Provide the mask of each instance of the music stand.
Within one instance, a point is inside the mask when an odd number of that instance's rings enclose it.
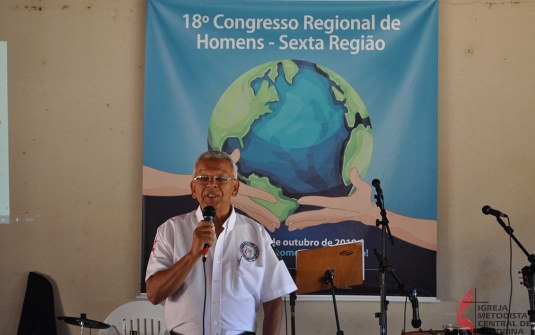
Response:
[[[334,281],[337,287],[341,287],[361,285],[364,279],[363,264],[363,242],[352,243],[307,250],[299,250],[296,254],[296,284],[298,288],[296,294],[302,294],[316,292],[331,289],[337,327],[337,335],[344,335],[340,330],[334,290]]]

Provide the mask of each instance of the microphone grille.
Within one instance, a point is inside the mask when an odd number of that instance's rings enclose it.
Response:
[[[215,208],[212,206],[207,206],[203,209],[202,213],[204,217],[215,217]]]

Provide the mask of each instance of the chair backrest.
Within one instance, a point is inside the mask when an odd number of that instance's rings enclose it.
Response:
[[[154,305],[146,300],[140,300],[127,303],[118,307],[108,316],[104,322],[112,326],[107,329],[103,329],[99,331],[99,335],[130,335],[130,331],[137,331],[137,335],[168,335],[164,319],[164,305]]]

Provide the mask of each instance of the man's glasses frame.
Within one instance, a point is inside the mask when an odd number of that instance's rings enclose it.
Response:
[[[201,175],[193,178],[193,180],[202,185],[204,185],[208,184],[209,180],[212,179],[214,180],[216,184],[220,185],[222,184],[226,184],[231,180],[237,180],[237,178],[234,178],[226,176],[215,176],[211,177],[209,176]]]

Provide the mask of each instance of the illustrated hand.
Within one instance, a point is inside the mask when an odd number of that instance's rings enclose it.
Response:
[[[158,170],[147,166],[143,166],[143,195],[154,196],[182,196],[191,194],[190,185],[192,177],[191,175],[177,174]]]
[[[269,192],[241,183],[238,195],[231,200],[232,204],[237,208],[241,210],[258,222],[264,226],[271,232],[273,232],[280,227],[280,222],[279,218],[265,207],[253,201],[251,198],[255,198],[273,203],[276,203],[276,198]]]
[[[268,209],[252,200],[251,198],[255,198],[273,203],[276,203],[276,198],[269,192],[251,186],[241,182],[241,183],[237,197],[232,198],[231,203],[237,208],[241,210],[268,229],[269,231],[273,232],[280,227],[280,221],[278,217]],[[230,155],[236,163],[240,158],[240,153],[239,149],[235,149]]]
[[[323,207],[324,209],[302,212],[291,215],[285,220],[289,231],[315,226],[327,223],[335,223],[348,220],[360,221],[367,225],[375,225],[376,219],[381,219],[380,209],[375,203],[371,201],[372,187],[358,176],[357,168],[353,168],[350,172],[350,179],[356,190],[354,194],[344,197],[305,196],[298,199],[298,204]]]

